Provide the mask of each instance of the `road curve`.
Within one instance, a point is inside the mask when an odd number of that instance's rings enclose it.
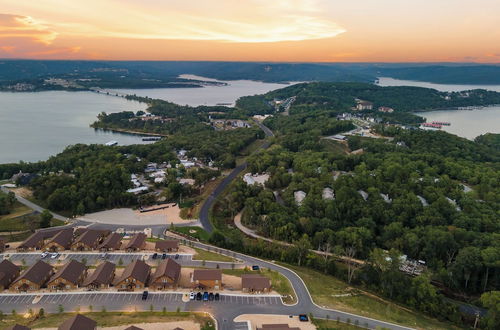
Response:
[[[202,226],[206,231],[210,233],[213,231],[213,227],[210,221],[209,217],[209,213],[214,204],[216,200],[222,193],[225,189],[240,173],[246,169],[248,164],[245,160],[245,162],[233,169],[230,174],[226,177],[221,182],[204,202],[200,210],[199,217]],[[258,121],[254,121],[263,131],[267,137],[273,137],[274,135],[272,131],[267,127]],[[259,150],[267,149],[270,145],[270,141],[265,141],[259,148]]]
[[[212,251],[217,250],[218,253],[239,259],[251,265],[257,265],[262,268],[267,268],[279,272],[289,280],[296,294],[297,299],[297,303],[293,305],[285,305],[285,304],[269,306],[239,306],[235,305],[230,308],[226,308],[223,310],[211,310],[218,323],[218,329],[235,329],[234,318],[242,314],[276,314],[291,315],[306,314],[311,315],[316,318],[336,320],[346,323],[357,324],[361,327],[370,329],[381,328],[400,330],[407,330],[411,328],[358,315],[322,307],[314,303],[310,294],[303,280],[293,271],[287,268],[268,261],[240,253],[216,247],[196,241],[190,241],[194,246],[199,248],[208,249]],[[178,239],[178,236],[167,233],[167,236]],[[205,311],[200,308],[199,311]]]

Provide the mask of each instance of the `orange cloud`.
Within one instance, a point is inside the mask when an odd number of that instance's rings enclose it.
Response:
[[[48,29],[48,27],[28,16],[13,15],[5,14],[0,14],[0,39],[11,38],[28,38],[35,42],[38,42],[49,46],[57,36],[57,33]]]

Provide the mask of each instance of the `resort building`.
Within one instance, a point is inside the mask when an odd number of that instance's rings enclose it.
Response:
[[[38,261],[21,274],[14,282],[10,285],[9,290],[17,292],[21,292],[34,291],[39,290],[50,278],[54,272],[52,266],[42,261]]]
[[[152,277],[151,281],[150,286],[158,290],[162,290],[176,287],[181,273],[181,266],[176,262],[172,259],[165,259],[160,263]]]
[[[66,290],[75,289],[79,287],[87,273],[85,265],[75,260],[72,260],[67,263],[59,270],[52,276],[48,282],[47,287],[51,290]]]

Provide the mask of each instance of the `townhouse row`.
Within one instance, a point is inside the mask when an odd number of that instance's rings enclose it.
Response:
[[[181,285],[180,281],[181,275],[181,265],[171,259],[163,259],[155,269],[141,260],[136,260],[126,266],[120,275],[116,276],[116,265],[108,261],[101,262],[90,274],[88,268],[82,263],[75,260],[71,260],[58,269],[53,268],[50,264],[40,260],[22,272],[20,267],[7,260],[0,261],[0,290],[7,289],[12,292],[32,292],[46,288],[51,291],[75,290],[79,288],[86,288],[90,290],[98,290],[113,287],[119,291],[131,291],[148,287],[155,290],[177,289]],[[194,269],[189,275],[189,280],[183,282],[183,288],[209,290],[222,290],[224,286],[222,279],[222,271],[218,269]],[[256,274],[246,274],[241,276],[241,286],[243,291],[255,293],[260,292],[269,292],[271,288],[271,282],[269,278]]]

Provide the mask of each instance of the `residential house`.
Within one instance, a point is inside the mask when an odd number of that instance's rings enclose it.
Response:
[[[136,289],[143,289],[147,284],[148,279],[150,274],[150,266],[141,260],[135,260],[125,268],[120,278],[116,281],[114,285],[120,290],[128,290],[132,291]]]
[[[20,271],[20,267],[19,267],[8,260],[4,259],[0,264],[0,291],[1,291],[9,287],[9,286],[19,275]]]
[[[98,266],[91,275],[84,280],[83,286],[88,287],[90,289],[94,289],[109,288],[113,281],[115,274],[116,265],[110,262],[106,261]]]
[[[150,286],[158,290],[172,288],[176,288],[181,272],[181,266],[176,262],[172,259],[166,259],[161,262],[156,269],[156,270],[151,279]]]
[[[117,233],[110,233],[112,234],[108,235],[101,245],[98,246],[99,250],[104,251],[110,251],[119,250],[121,245],[121,243],[122,235]]]
[[[66,290],[75,289],[79,287],[87,273],[86,266],[82,263],[75,260],[72,260],[67,263],[53,275],[47,283],[47,287],[51,290]]]
[[[146,238],[147,236],[143,233],[136,233],[130,240],[126,246],[125,245],[125,249],[129,252],[138,251],[143,250],[146,244]]]
[[[32,251],[42,249],[44,242],[45,236],[43,232],[35,232],[24,241],[17,247],[17,252]]]
[[[356,102],[356,110],[372,110],[373,108],[373,103],[371,102],[357,99]]]
[[[80,314],[78,314],[73,317],[67,320],[61,324],[58,328],[58,330],[93,330],[97,329],[97,322],[87,317]]]
[[[63,251],[70,248],[72,240],[73,240],[73,230],[72,228],[68,228],[60,231],[46,244],[44,245],[43,249],[47,251],[53,251],[51,252],[59,251]]]
[[[178,241],[176,240],[160,240],[155,243],[155,250],[159,252],[165,252],[178,251],[179,246],[178,245]]]
[[[7,327],[6,330],[31,330],[31,328],[21,325],[17,324],[13,325],[15,326]]]
[[[203,289],[222,289],[222,274],[221,270],[217,269],[195,269],[192,274],[191,281],[193,287]]]
[[[39,290],[50,278],[54,272],[52,266],[40,260],[31,266],[25,271],[10,285],[9,290],[14,291],[20,292],[33,291]]]
[[[79,236],[76,239],[71,246],[71,250],[76,251],[91,251],[97,248],[102,238],[105,233],[102,231],[89,229],[84,232]]]
[[[241,276],[242,288],[243,292],[256,293],[269,292],[271,289],[271,283],[270,279],[264,276],[256,274],[245,274]]]
[[[379,112],[390,113],[394,112],[394,109],[389,107],[383,106],[379,107],[378,110]]]

